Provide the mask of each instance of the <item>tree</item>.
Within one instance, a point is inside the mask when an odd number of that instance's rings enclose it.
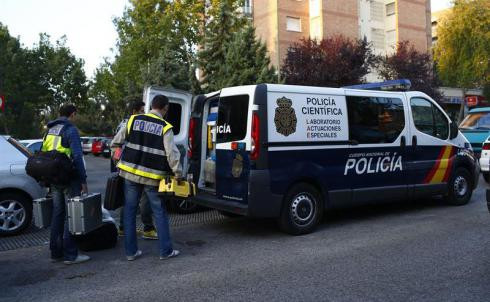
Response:
[[[219,75],[225,63],[227,50],[227,46],[232,39],[234,33],[238,32],[244,25],[246,20],[239,12],[239,8],[243,7],[243,1],[239,0],[211,0],[206,12],[205,21],[205,27],[203,45],[198,55],[199,59],[199,63],[202,73],[202,85],[206,91],[214,91],[222,88]]]
[[[261,41],[256,39],[255,33],[255,29],[251,23],[247,23],[243,29],[236,33],[234,33],[231,41],[227,43],[225,51],[225,60],[214,80],[218,87],[226,87],[242,85],[248,85],[262,83],[273,83],[277,82],[276,69],[270,66],[270,59],[267,54],[267,50],[265,45]]]
[[[10,36],[8,29],[0,23],[0,65],[0,93],[6,97],[6,104],[4,112],[0,112],[0,133],[9,134],[19,138],[27,138],[38,137],[41,132],[41,114],[43,107],[43,98],[50,92],[42,85],[41,78],[41,74],[42,70],[36,55],[33,51],[23,48],[18,39]]]
[[[490,2],[487,0],[455,0],[453,9],[450,14],[439,23],[437,30],[438,38],[434,53],[437,64],[439,75],[444,84],[448,86],[467,88],[482,87],[490,82],[489,60],[490,56]]]
[[[83,60],[75,57],[66,45],[66,37],[64,36],[53,45],[51,44],[49,35],[45,34],[40,34],[40,40],[38,45],[33,50],[40,68],[40,77],[41,83],[49,93],[43,96],[44,112],[48,119],[52,119],[56,117],[62,104],[67,103],[72,103],[77,105],[82,108],[87,100],[88,84],[83,67],[84,63]]]
[[[427,94],[437,101],[442,100],[442,95],[436,88],[440,86],[434,71],[433,61],[429,53],[419,52],[407,41],[402,41],[397,44],[396,51],[393,55],[387,55],[380,58],[378,70],[381,77],[385,80],[408,79],[411,81],[411,90],[415,90],[423,92]]]
[[[332,87],[339,87],[347,85],[363,83],[365,77],[371,70],[376,62],[376,58],[366,40],[351,40],[343,36],[337,35],[319,41],[310,39],[303,39],[289,47],[281,71],[282,78],[285,79],[286,84],[305,85]]]

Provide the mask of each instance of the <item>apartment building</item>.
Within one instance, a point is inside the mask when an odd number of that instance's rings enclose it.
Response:
[[[302,38],[320,39],[337,34],[341,34],[352,39],[356,39],[366,37],[368,41],[372,42],[375,52],[381,54],[392,51],[398,41],[408,40],[420,51],[429,51],[432,41],[430,0],[246,0],[246,9],[252,16],[258,37],[266,43],[272,62],[275,66],[280,66],[284,60],[288,47]]]

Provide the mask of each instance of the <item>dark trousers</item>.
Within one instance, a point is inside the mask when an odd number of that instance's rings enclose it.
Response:
[[[79,181],[73,181],[70,185],[65,187],[57,186],[52,186],[51,190],[53,198],[53,213],[51,225],[50,242],[51,258],[64,258],[64,260],[72,261],[76,259],[78,255],[78,249],[74,240],[73,235],[69,234],[66,211],[66,205],[68,198],[81,195],[81,185]]]
[[[152,215],[152,211],[150,203],[149,203],[147,195],[143,193],[140,202],[140,210],[141,218],[145,232],[154,230],[155,228],[153,222]],[[120,210],[120,222],[119,229],[123,231],[124,221],[124,205]]]

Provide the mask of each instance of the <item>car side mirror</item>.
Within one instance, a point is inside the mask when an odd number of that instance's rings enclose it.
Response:
[[[452,139],[456,138],[458,135],[459,129],[456,123],[452,121],[450,123],[450,134],[449,138]]]

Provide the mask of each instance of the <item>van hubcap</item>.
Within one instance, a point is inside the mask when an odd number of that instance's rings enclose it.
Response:
[[[464,196],[466,193],[468,189],[468,184],[465,178],[461,176],[457,176],[454,182],[454,190],[457,194],[459,196]]]
[[[304,225],[310,222],[314,214],[315,208],[315,203],[313,199],[309,195],[302,193],[295,198],[291,205],[291,212],[294,220],[297,224]]]
[[[4,200],[0,202],[0,230],[5,231],[12,231],[20,227],[24,223],[25,219],[25,210],[21,203],[15,200]]]

